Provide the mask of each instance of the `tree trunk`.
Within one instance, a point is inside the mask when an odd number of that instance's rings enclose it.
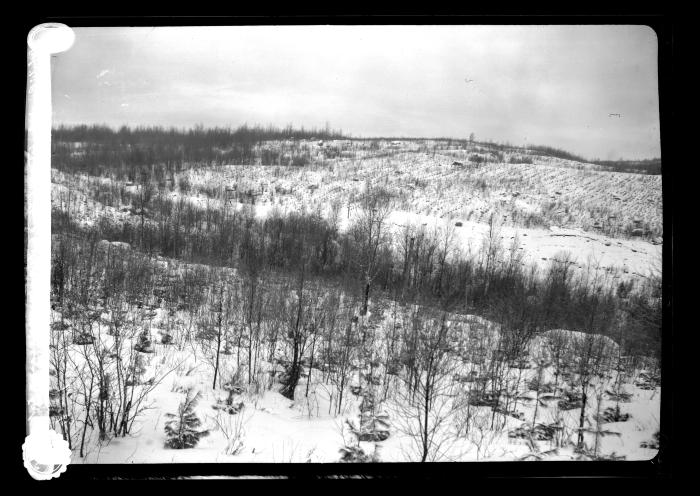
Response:
[[[425,462],[427,458],[429,451],[429,434],[428,436],[429,422],[430,396],[431,390],[429,382],[430,381],[429,372],[427,378],[426,376],[426,381],[424,399],[424,408],[423,431],[423,451],[422,455],[421,462]]]
[[[281,394],[289,399],[294,400],[294,394],[296,387],[298,383],[300,373],[299,364],[299,347],[297,342],[295,342],[294,345],[293,359],[285,388],[282,390]]]
[[[362,316],[366,315],[368,311],[368,301],[370,293],[371,286],[371,282],[369,278],[370,277],[366,277],[366,281],[364,290],[363,295],[363,303],[361,313]]]
[[[87,398],[86,405],[85,419],[81,438],[80,451],[79,455],[82,459],[84,456],[84,447],[86,432],[87,427],[90,416],[90,409],[91,403],[90,399],[92,395],[93,386],[94,378],[91,374],[90,386],[86,398]]]
[[[314,338],[312,342],[311,354],[310,357],[309,372],[307,378],[305,397],[308,397],[310,381],[312,370],[314,363],[314,355],[316,338],[316,334],[314,332]]]
[[[585,420],[585,412],[587,401],[587,383],[582,389],[582,405],[580,413],[579,424],[579,430],[577,442],[577,448],[582,449],[584,445],[584,431],[583,431]]]

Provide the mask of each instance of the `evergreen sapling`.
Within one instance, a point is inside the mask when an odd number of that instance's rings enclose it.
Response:
[[[197,392],[193,395],[193,389],[188,389],[185,400],[179,405],[178,414],[167,413],[166,415],[169,419],[165,425],[165,433],[168,438],[165,444],[166,448],[177,449],[186,449],[195,447],[201,438],[209,435],[209,430],[199,430],[202,422],[197,416],[194,409],[201,397],[201,392]]]

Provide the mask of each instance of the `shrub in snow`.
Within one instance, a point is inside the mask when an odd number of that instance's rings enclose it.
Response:
[[[350,463],[363,463],[378,462],[377,449],[372,455],[368,455],[363,449],[358,446],[345,446],[339,450],[341,454],[341,462]]]
[[[243,440],[245,432],[244,426],[250,419],[250,417],[246,418],[242,415],[233,416],[224,414],[217,412],[216,416],[211,418],[219,428],[227,440],[227,444],[224,451],[227,456],[235,455],[241,452],[244,446]]]
[[[564,398],[558,401],[558,407],[562,410],[567,410],[580,409],[583,405],[582,401],[582,397],[579,393],[572,391],[568,390],[564,392]]]
[[[223,347],[220,352],[221,354],[226,355],[232,355],[234,352],[234,350],[232,342],[228,340],[226,340]]]
[[[390,432],[387,430],[376,430],[378,431],[363,432],[359,433],[358,437],[358,441],[375,442],[380,442],[385,440],[389,438]]]
[[[245,392],[245,388],[240,383],[240,374],[238,370],[235,370],[232,374],[230,379],[221,386],[228,394],[226,400],[218,399],[216,404],[211,406],[216,410],[220,410],[232,415],[239,413],[244,407],[244,401],[235,401],[235,398]]]
[[[165,444],[166,448],[177,449],[185,449],[195,447],[201,438],[209,435],[209,430],[199,430],[202,423],[195,413],[194,409],[201,397],[201,392],[195,392],[190,388],[187,392],[185,400],[179,406],[177,414],[167,413],[166,415],[169,419],[165,425],[165,433],[168,438]]]
[[[508,409],[507,411],[503,406],[499,405],[494,408],[493,408],[495,412],[502,414],[502,415],[509,416],[518,420],[523,420],[524,418],[524,413],[520,411],[512,410]]]
[[[357,396],[361,394],[363,390],[361,386],[354,385],[350,387],[350,390],[352,394]]]
[[[242,394],[245,392],[245,387],[240,383],[242,382],[240,370],[237,369],[231,372],[230,377],[222,386],[223,390],[228,391],[228,397],[226,403],[227,405],[231,405],[233,402],[234,396]]]
[[[62,417],[65,413],[65,409],[57,405],[51,404],[49,407],[49,416],[52,417]]]
[[[455,382],[463,383],[467,383],[474,382],[478,379],[478,373],[475,369],[470,371],[466,375],[458,374],[454,374],[453,378]]]
[[[229,392],[229,397],[228,404],[230,404],[232,399],[233,395],[241,394],[245,392],[245,388],[241,385],[237,384],[235,379],[234,379],[222,385],[223,389]]]
[[[648,390],[653,390],[660,386],[660,378],[656,375],[648,373],[643,370],[633,384],[641,389]]]
[[[362,413],[368,412],[372,412],[374,408],[375,401],[373,396],[369,390],[365,390],[362,394],[362,400],[359,408]]]
[[[54,322],[53,321],[50,325],[51,329],[57,331],[64,331],[70,329],[70,325],[64,322],[58,321]]]
[[[220,410],[225,412],[231,415],[237,414],[242,411],[245,405],[243,401],[232,403],[230,403],[219,400],[216,404],[212,405],[213,410]]]
[[[380,442],[388,439],[390,435],[388,419],[386,415],[363,415],[361,417],[361,429],[358,435],[358,441],[363,441]]]
[[[508,432],[508,438],[521,439],[530,439],[540,441],[549,441],[553,439],[556,433],[563,429],[559,424],[555,423],[548,424],[538,423],[533,427],[527,423]]]
[[[145,331],[141,333],[140,332],[137,343],[134,345],[134,349],[139,352],[146,353],[153,353],[154,351],[152,343],[148,334],[149,333]]]
[[[549,382],[545,382],[544,380],[540,380],[536,375],[527,384],[529,391],[538,391],[541,393],[549,394],[555,392],[555,388],[553,384]]]
[[[603,423],[620,422],[625,422],[630,418],[630,414],[622,413],[621,412],[618,404],[617,406],[613,407],[606,408],[600,416],[600,422]]]
[[[393,357],[391,357],[388,362],[386,366],[386,374],[389,375],[399,376],[403,366],[399,360]]]
[[[659,449],[660,437],[660,432],[658,431],[653,435],[653,439],[651,440],[640,443],[640,447],[644,448],[653,449]]]
[[[73,337],[73,343],[77,345],[86,345],[93,344],[95,340],[94,336],[86,332],[78,332]]]
[[[619,461],[627,459],[625,455],[617,455],[615,451],[610,454],[601,454],[597,453],[592,449],[584,447],[585,448],[577,448],[573,451],[578,455],[575,459],[578,461]]]
[[[529,453],[519,458],[520,461],[540,461],[545,459],[550,456],[559,454],[559,450],[556,448],[542,452],[535,452]]]
[[[471,390],[468,395],[468,401],[470,405],[475,406],[486,406],[494,408],[498,407],[499,401],[498,395],[490,391],[486,391],[482,392],[478,390]]]
[[[351,433],[356,437],[358,442],[380,442],[388,439],[390,435],[389,426],[389,416],[385,413],[374,413],[369,409],[363,410],[361,406],[360,423],[359,429],[355,422],[346,418],[346,423],[349,428]]]
[[[632,399],[632,394],[621,391],[616,392],[608,390],[606,393],[609,398],[613,401],[620,402],[628,402]]]
[[[105,374],[103,379],[99,380],[99,388],[98,399],[101,401],[107,401],[110,397],[110,389],[111,377],[109,374]]]
[[[366,381],[367,383],[371,383],[372,385],[379,386],[381,383],[381,378],[377,375],[372,375],[368,373],[367,374],[363,373],[361,373],[361,375],[362,379]]]
[[[146,372],[146,365],[143,355],[137,354],[132,365],[128,369],[128,374],[125,380],[125,384],[128,386],[132,386],[137,385],[142,383],[141,378]]]

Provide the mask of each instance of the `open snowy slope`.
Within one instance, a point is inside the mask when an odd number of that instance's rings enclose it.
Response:
[[[589,269],[602,271],[600,275],[608,275],[608,282],[613,283],[625,280],[646,278],[652,273],[660,271],[663,245],[643,238],[615,238],[594,230],[590,231],[574,228],[565,228],[554,225],[547,227],[526,227],[506,222],[502,219],[495,218],[496,229],[495,234],[506,251],[514,247],[523,254],[523,263],[534,263],[542,269],[548,267],[552,260],[568,257],[577,271],[584,271]],[[413,211],[394,209],[387,218],[396,242],[407,227],[446,234],[452,233],[455,244],[465,253],[477,251],[489,234],[489,222],[424,214]],[[52,185],[52,200],[55,207],[64,210],[69,210],[85,225],[93,225],[102,218],[115,222],[127,222],[138,223],[143,221],[137,208],[127,205],[120,208],[106,206],[88,196],[88,186],[65,174],[61,174]],[[186,194],[175,191],[167,194],[168,198],[176,202],[181,199],[199,208],[220,208],[225,205],[230,210],[252,209],[256,218],[263,219],[276,210],[283,213],[300,211],[297,203],[284,200],[267,201],[263,199],[252,205],[192,193]],[[339,229],[347,230],[357,218],[359,211],[353,204],[336,210]],[[310,196],[305,208],[310,212],[316,210],[329,219],[333,214],[332,205],[325,201],[314,206],[314,197]],[[144,222],[152,222],[147,215]]]

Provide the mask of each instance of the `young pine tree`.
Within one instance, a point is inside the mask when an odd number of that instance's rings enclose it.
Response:
[[[179,406],[177,414],[167,413],[166,415],[169,419],[165,425],[165,432],[168,439],[165,444],[166,448],[177,449],[186,449],[195,447],[201,438],[209,435],[209,430],[199,430],[201,423],[194,410],[201,396],[201,392],[194,393],[192,389],[188,389],[185,400]]]

